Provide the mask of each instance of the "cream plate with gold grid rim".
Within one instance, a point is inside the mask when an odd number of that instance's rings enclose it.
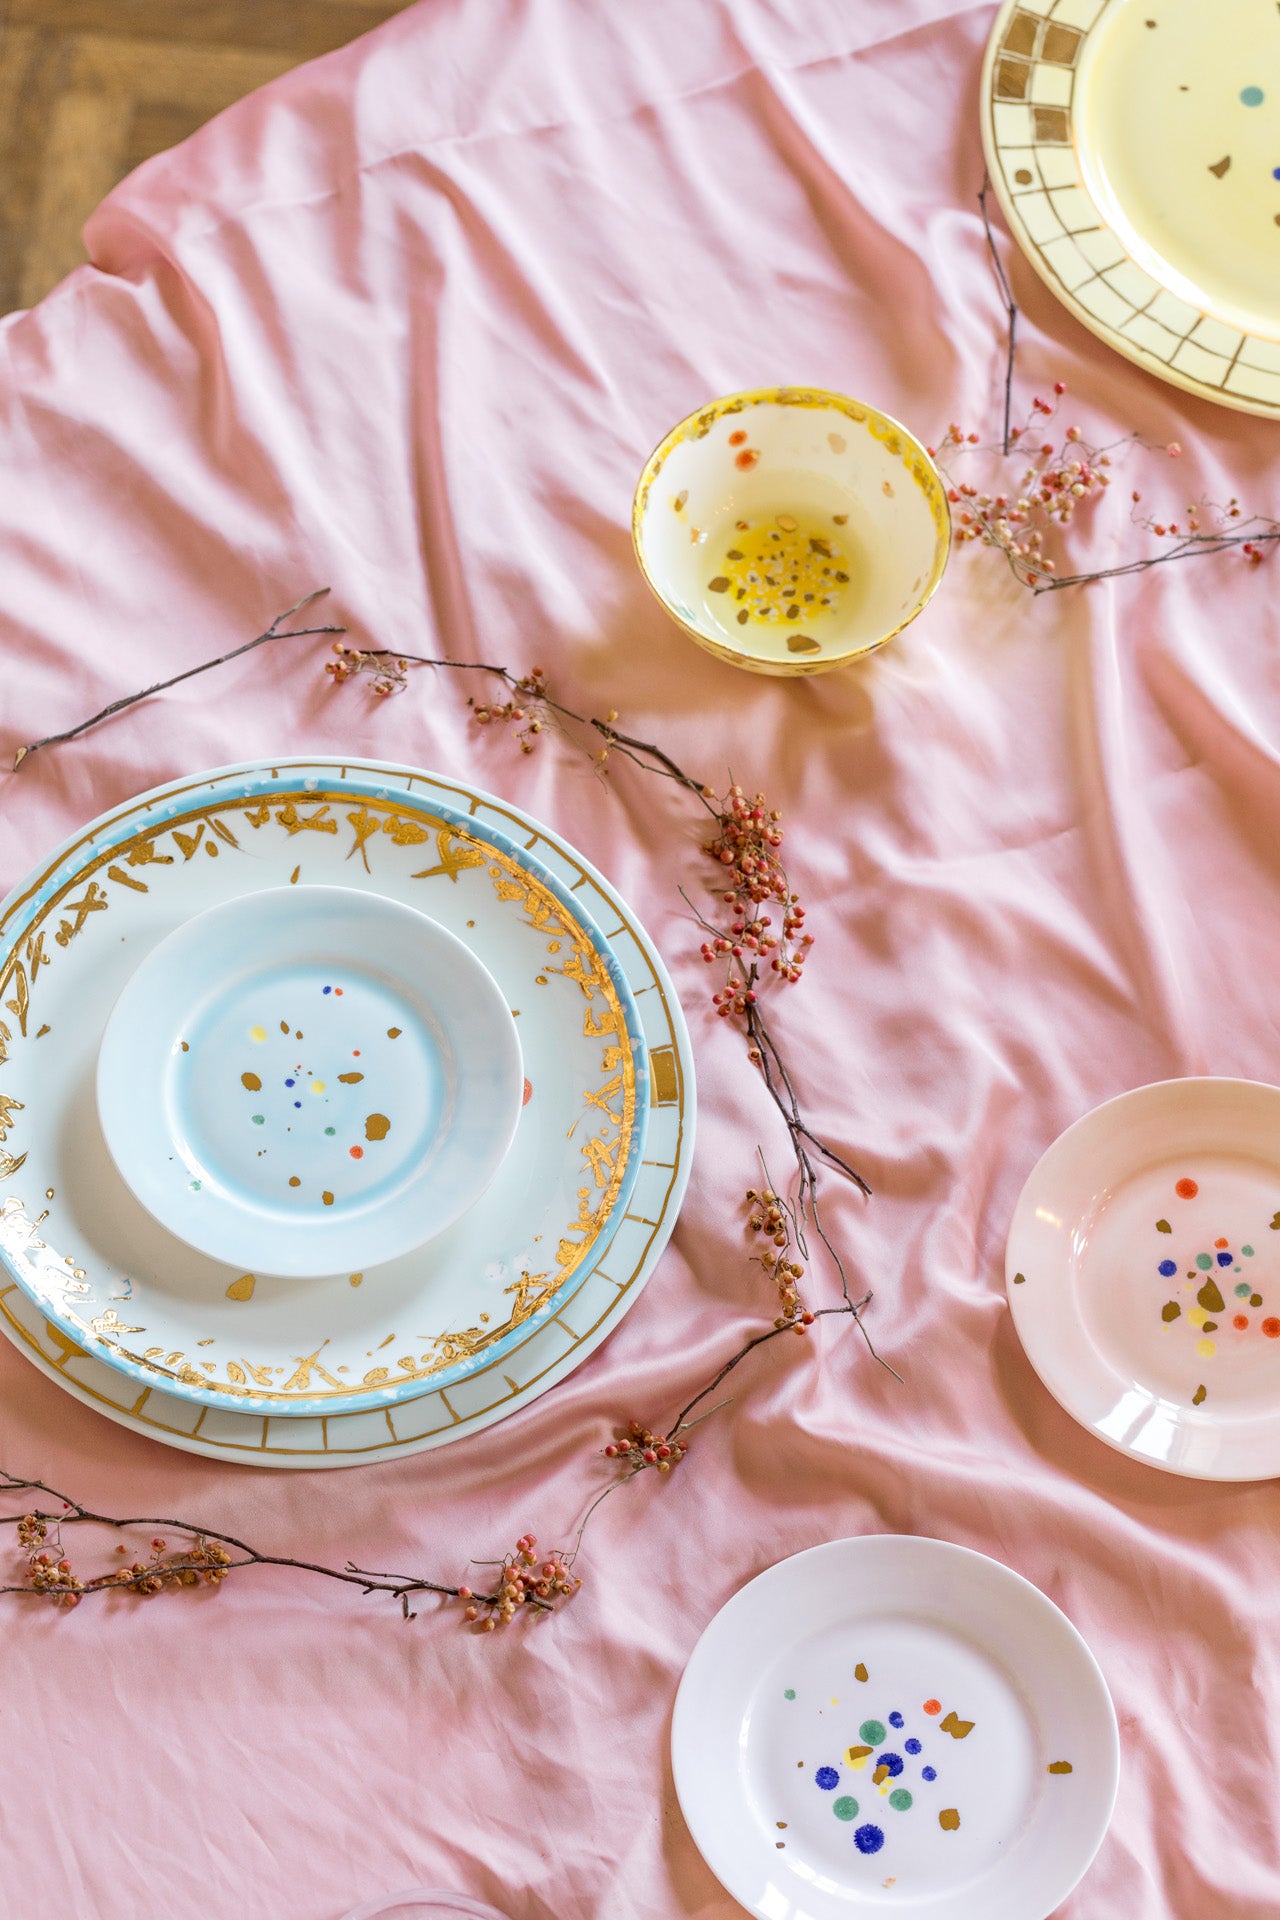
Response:
[[[693,1080],[687,1033],[670,981],[640,925],[603,879],[561,840],[517,810],[466,785],[381,763],[297,760],[279,762],[268,771],[281,792],[351,788],[353,812],[360,812],[359,786],[383,786],[407,816],[447,808],[510,838],[544,866],[605,932],[617,970],[631,986],[648,1056],[651,1086],[648,1128],[634,1189],[619,1219],[610,1219],[594,1264],[585,1265],[548,1319],[517,1336],[500,1356],[448,1389],[423,1391],[402,1404],[309,1418],[193,1404],[157,1384],[140,1388],[48,1321],[15,1284],[0,1293],[3,1329],[37,1366],[82,1401],[134,1430],[197,1453],[254,1464],[309,1467],[360,1464],[437,1446],[493,1423],[544,1392],[590,1353],[637,1297],[669,1236],[687,1181],[693,1134]],[[172,797],[217,807],[220,788],[266,768],[233,768],[167,789]],[[116,838],[158,798],[152,793],[113,812],[91,830]],[[323,835],[300,848],[298,858],[323,859],[321,849],[336,847],[338,836]],[[50,871],[67,856],[65,847],[51,860]]]
[[[981,89],[983,138],[990,175],[1014,236],[1041,277],[1086,326],[1136,364],[1192,393],[1259,416],[1280,417],[1280,9],[1268,0],[1005,0],[988,44]]]

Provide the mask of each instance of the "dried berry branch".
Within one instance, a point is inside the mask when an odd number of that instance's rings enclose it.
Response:
[[[342,634],[347,630],[338,624],[282,630],[283,623],[329,592],[327,587],[309,593],[275,618],[267,629],[255,638],[228,652],[111,703],[88,719],[67,730],[43,738],[18,749],[13,762],[15,772],[29,756],[43,748],[70,741],[109,718],[190,678],[200,675],[273,641],[309,636]]]
[[[1023,425],[1011,424],[1018,310],[997,246],[988,199],[990,181],[985,177],[978,198],[988,253],[1007,318],[1003,429],[999,444],[983,444],[980,435],[953,423],[931,453],[948,485],[948,497],[956,512],[955,543],[975,542],[1001,553],[1017,581],[1037,594],[1141,573],[1170,562],[1238,550],[1246,564],[1255,568],[1280,539],[1280,520],[1264,514],[1245,515],[1236,498],[1223,505],[1202,498],[1189,504],[1177,519],[1136,513],[1142,494],[1132,490],[1130,524],[1167,543],[1162,549],[1102,569],[1065,572],[1046,544],[1046,538],[1069,526],[1079,508],[1100,497],[1115,477],[1111,470],[1121,450],[1141,448],[1177,459],[1183,450],[1176,442],[1157,447],[1134,432],[1106,445],[1093,445],[1076,425],[1069,426],[1061,443],[1040,437],[1057,413],[1066,385],[1055,381],[1052,401],[1036,396]],[[997,478],[984,488],[962,480],[956,468],[959,456],[983,458]],[[1001,463],[1017,459],[1022,469],[1000,486]]]
[[[41,1599],[67,1610],[84,1599],[109,1593],[142,1599],[199,1586],[218,1588],[229,1575],[249,1567],[276,1567],[357,1586],[365,1596],[384,1594],[398,1602],[405,1620],[417,1618],[409,1599],[420,1594],[460,1604],[464,1621],[485,1632],[516,1619],[549,1613],[580,1590],[583,1582],[574,1569],[587,1524],[602,1501],[650,1466],[664,1475],[687,1454],[689,1430],[730,1402],[725,1401],[695,1419],[695,1412],[748,1356],[783,1332],[803,1332],[819,1319],[835,1316],[858,1318],[871,1296],[781,1320],[743,1343],[681,1410],[665,1433],[658,1435],[634,1420],[620,1440],[604,1447],[607,1457],[623,1461],[625,1472],[593,1497],[577,1529],[573,1546],[540,1556],[533,1533],[521,1535],[513,1552],[494,1564],[499,1572],[484,1591],[416,1574],[371,1571],[348,1561],[342,1568],[263,1551],[234,1535],[171,1516],[115,1516],[93,1510],[40,1480],[20,1477],[0,1468],[0,1492],[43,1495],[52,1506],[25,1505],[20,1513],[0,1514],[0,1527],[13,1527],[25,1562],[23,1580],[0,1585],[0,1595]],[[120,1532],[165,1529],[150,1539],[148,1556],[86,1577],[76,1571],[63,1531],[81,1524]],[[167,1534],[186,1535],[183,1546],[170,1549]],[[122,1557],[129,1551],[123,1542],[115,1550]]]

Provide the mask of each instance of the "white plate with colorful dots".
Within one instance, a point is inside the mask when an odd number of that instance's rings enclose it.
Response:
[[[1191,1078],[1148,1085],[1107,1102],[1067,1129],[1035,1166],[1018,1201],[1008,1242],[1005,1279],[1015,1325],[1032,1366],[1064,1408],[1106,1443],[1154,1466],[1195,1478],[1233,1482],[1280,1475],[1280,1090],[1267,1084],[1219,1078]]]
[[[779,1563],[749,1583],[715,1617],[694,1650],[677,1695],[672,1734],[673,1771],[680,1804],[697,1846],[728,1891],[760,1920],[847,1920],[851,1914],[925,1912],[933,1920],[1046,1920],[1094,1859],[1109,1824],[1118,1782],[1118,1730],[1106,1683],[1086,1644],[1061,1611],[1035,1587],[996,1561],[948,1543],[899,1535],[831,1541]]]
[[[366,1268],[401,1255],[443,1232],[484,1193],[510,1147],[521,1111],[523,1072],[515,1021],[492,974],[459,938],[411,906],[350,887],[294,886],[251,893],[196,914],[155,946],[130,977],[107,1022],[97,1062],[98,1109],[106,1145],[133,1193],[172,1233],[215,1259],[284,1276],[322,1276],[337,1267]]]

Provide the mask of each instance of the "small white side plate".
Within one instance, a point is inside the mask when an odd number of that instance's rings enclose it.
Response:
[[[391,1259],[442,1232],[482,1195],[509,1148],[522,1107],[521,1051],[511,1013],[490,973],[458,938],[414,909],[366,891],[300,885],[260,892],[211,908],[162,940],[135,971],[109,1018],[98,1059],[97,1096],[104,1136],[123,1179],[152,1214],[180,1238],[217,1259],[283,1276],[314,1276]]]
[[[1187,1078],[1138,1088],[1100,1106],[1062,1133],[1033,1169],[1018,1201],[1007,1244],[1006,1283],[1015,1325],[1032,1366],[1061,1406],[1108,1444],[1154,1466],[1195,1478],[1236,1481],[1280,1475],[1280,1088],[1221,1078]]]
[[[849,1916],[906,1911],[948,1920],[1045,1920],[1088,1868],[1108,1827],[1118,1782],[1118,1730],[1107,1687],[1091,1654],[1072,1624],[1040,1591],[997,1561],[943,1542],[900,1535],[831,1541],[783,1561],[747,1584],[715,1617],[694,1650],[677,1695],[672,1734],[673,1771],[680,1804],[699,1850],[730,1893],[761,1920],[849,1920]]]

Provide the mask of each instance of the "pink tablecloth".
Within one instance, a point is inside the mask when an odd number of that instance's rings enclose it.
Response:
[[[1280,1080],[1271,930],[1280,904],[1280,696],[1268,579],[1222,559],[1033,603],[988,554],[961,551],[928,614],[864,670],[785,685],[734,674],[691,647],[651,600],[631,560],[627,517],[635,473],[667,425],[714,393],[785,379],[868,396],[931,438],[949,418],[991,426],[1002,386],[1001,320],[978,217],[977,73],[993,10],[932,0],[649,0],[643,8],[437,0],[259,93],[121,185],[89,223],[90,265],[0,331],[1,752],[243,639],[313,585],[368,642],[543,666],[570,705],[606,709],[718,779],[727,765],[786,810],[791,864],[819,937],[810,974],[780,1017],[815,1120],[872,1179],[872,1203],[832,1187],[829,1208],[875,1300],[870,1325],[901,1387],[848,1334],[767,1350],[670,1482],[645,1481],[604,1506],[587,1536],[584,1591],[552,1624],[482,1637],[303,1579],[244,1574],[215,1597],[50,1612],[3,1603],[0,1911],[121,1920],[155,1912],[330,1920],[370,1894],[417,1880],[466,1886],[524,1920],[727,1920],[736,1909],[699,1860],[673,1800],[667,1748],[673,1690],[694,1639],[727,1596],[768,1563],[826,1537],[887,1529],[938,1535],[1000,1557],[1058,1600],[1096,1649],[1121,1715],[1124,1772],[1113,1831],[1064,1916],[1243,1920],[1280,1911],[1273,1714],[1280,1576],[1275,1488],[1200,1486],[1127,1462],[1072,1425],[1028,1370],[1002,1288],[1003,1239],[1020,1183],[1046,1143],[1092,1104],[1138,1082],[1205,1070]],[[535,1409],[458,1448],[361,1472],[273,1475],[198,1461],[108,1426],[0,1345],[0,1459],[108,1507],[194,1514],[284,1553],[455,1571],[527,1529],[564,1539],[603,1472],[598,1450],[615,1415],[665,1420],[769,1306],[740,1229],[756,1143],[780,1144],[740,1044],[716,1018],[676,885],[697,872],[696,827],[676,792],[619,766],[606,788],[555,738],[528,759],[470,724],[460,687],[427,677],[385,703],[330,686],[305,642],[196,681],[0,781],[0,884],[75,825],[153,781],[249,755],[344,749],[465,773],[545,817],[597,861],[647,918],[686,998],[703,1087],[700,1147],[685,1217],[645,1298],[597,1356]],[[1152,494],[1176,512],[1189,487],[1257,501],[1275,429],[1192,401],[1134,371],[1080,329],[1015,259],[1028,390],[1066,378],[1085,424],[1185,444],[1182,470],[1156,466]]]

